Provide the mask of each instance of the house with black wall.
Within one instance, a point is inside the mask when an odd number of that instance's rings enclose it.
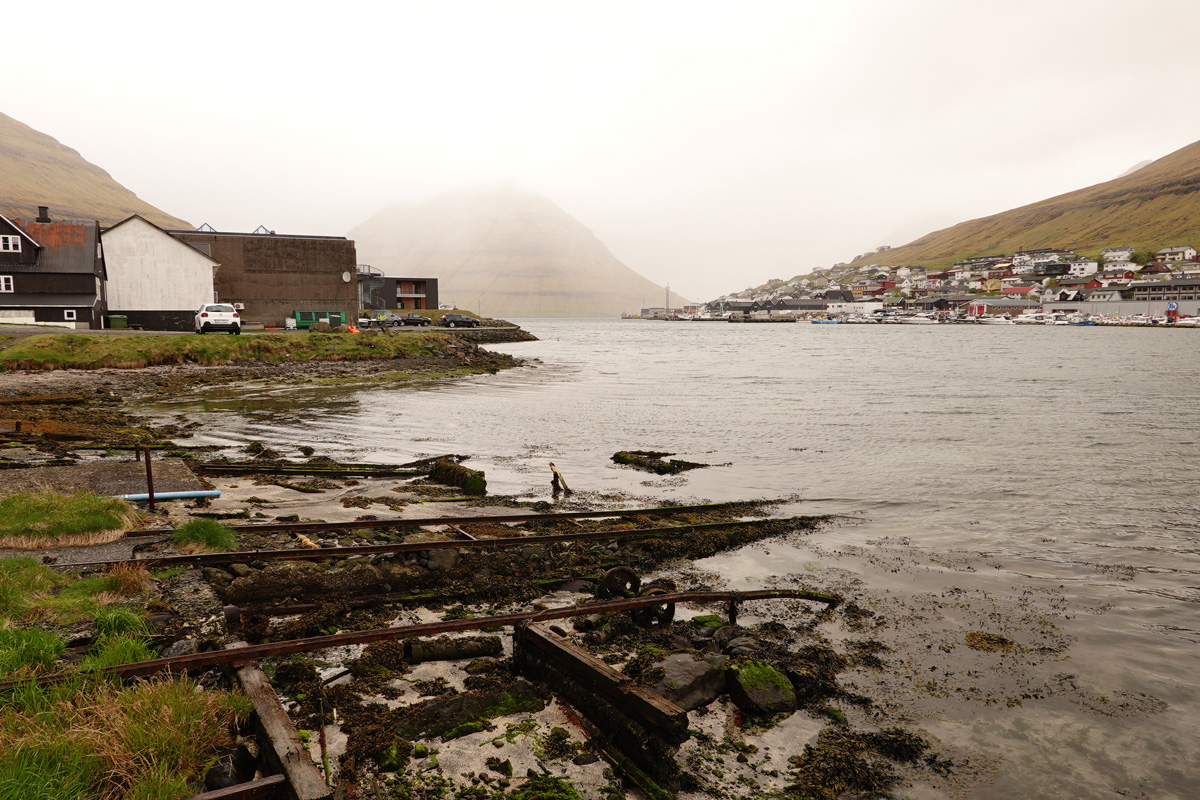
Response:
[[[91,220],[53,221],[46,207],[39,207],[39,215],[35,220],[9,219],[0,215],[0,317],[7,321],[21,321],[67,323],[79,328],[99,328],[106,309],[104,284],[106,276],[98,222]]]

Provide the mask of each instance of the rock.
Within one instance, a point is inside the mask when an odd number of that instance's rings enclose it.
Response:
[[[228,570],[237,577],[246,577],[252,574],[253,570],[246,564],[240,563],[234,563],[229,565]]]
[[[665,673],[654,689],[656,693],[688,711],[710,704],[726,690],[726,657],[709,655],[699,659],[688,653],[680,653],[669,656],[659,664]]]
[[[287,515],[276,516],[274,520],[281,522],[299,522],[299,514],[289,514]]]
[[[333,328],[327,321],[321,320],[311,324],[308,329],[310,333],[315,332],[331,332]]]
[[[724,649],[727,654],[737,657],[753,655],[759,646],[757,641],[754,638],[746,636],[740,636],[732,639],[727,642]]]
[[[186,638],[177,641],[162,650],[161,657],[168,658],[186,655],[190,655],[198,652],[199,644],[195,639]]]
[[[739,629],[735,626],[728,625],[718,628],[713,634],[713,639],[718,645],[723,646],[736,637],[739,633]]]
[[[546,556],[546,550],[544,546],[538,545],[526,545],[520,549],[520,555],[527,560],[536,561],[544,560]]]
[[[206,567],[202,569],[202,574],[205,580],[214,585],[222,588],[227,586],[232,582],[232,577],[223,570],[211,567]]]
[[[428,561],[427,568],[433,571],[446,571],[454,569],[457,565],[459,560],[459,552],[456,550],[446,550],[434,550],[428,551]]]
[[[743,712],[752,716],[768,716],[779,713],[794,711],[796,707],[796,696],[794,688],[788,678],[773,667],[760,661],[749,660],[731,667],[726,674],[731,699]]]
[[[591,752],[584,752],[578,754],[572,758],[572,763],[578,766],[583,766],[595,763],[599,760],[599,756]]]

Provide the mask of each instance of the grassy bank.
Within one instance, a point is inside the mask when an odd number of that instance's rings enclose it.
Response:
[[[50,687],[26,686],[5,696],[0,718],[0,739],[8,745],[0,755],[0,800],[88,800],[104,798],[173,799],[191,794],[204,769],[218,751],[231,745],[230,723],[249,714],[250,704],[244,697],[220,691],[200,691],[191,681],[166,679],[143,682],[127,688],[115,684],[81,680],[75,684]]]
[[[64,626],[89,617],[103,616],[105,606],[142,595],[152,577],[141,565],[121,565],[104,574],[82,576],[58,573],[33,558],[0,558],[0,628],[37,622]]]
[[[378,359],[436,357],[457,340],[448,334],[434,333],[391,335],[379,332],[356,334],[322,334],[316,333],[264,334],[249,336],[186,335],[176,336],[152,335],[48,334],[29,337],[0,351],[0,370],[38,370],[115,368],[130,369],[161,365],[201,364],[206,366],[258,362],[273,363],[319,361],[356,361]]]
[[[135,527],[139,519],[137,511],[126,501],[116,498],[98,496],[84,491],[69,495],[52,492],[29,492],[16,494],[0,499],[0,546],[19,548],[38,548],[97,544],[116,540],[128,528]]]

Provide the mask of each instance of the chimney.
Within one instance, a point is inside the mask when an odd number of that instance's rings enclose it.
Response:
[[[38,206],[38,216],[36,221],[40,223],[45,223],[52,222],[48,214],[48,206]]]

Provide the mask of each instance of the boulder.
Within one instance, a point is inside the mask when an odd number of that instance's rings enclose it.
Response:
[[[658,665],[663,669],[663,677],[653,689],[657,694],[688,711],[707,705],[724,693],[726,686],[726,657],[717,655],[698,657],[688,653],[678,653],[669,656]]]
[[[312,323],[308,328],[309,332],[331,332],[334,328],[326,321],[323,320]]]
[[[766,716],[793,711],[797,708],[795,690],[787,677],[770,665],[759,661],[748,660],[731,667],[726,674],[731,700],[745,713],[752,716]]]
[[[454,569],[457,565],[459,560],[459,550],[436,549],[428,552],[426,567],[432,571],[446,571]]]

